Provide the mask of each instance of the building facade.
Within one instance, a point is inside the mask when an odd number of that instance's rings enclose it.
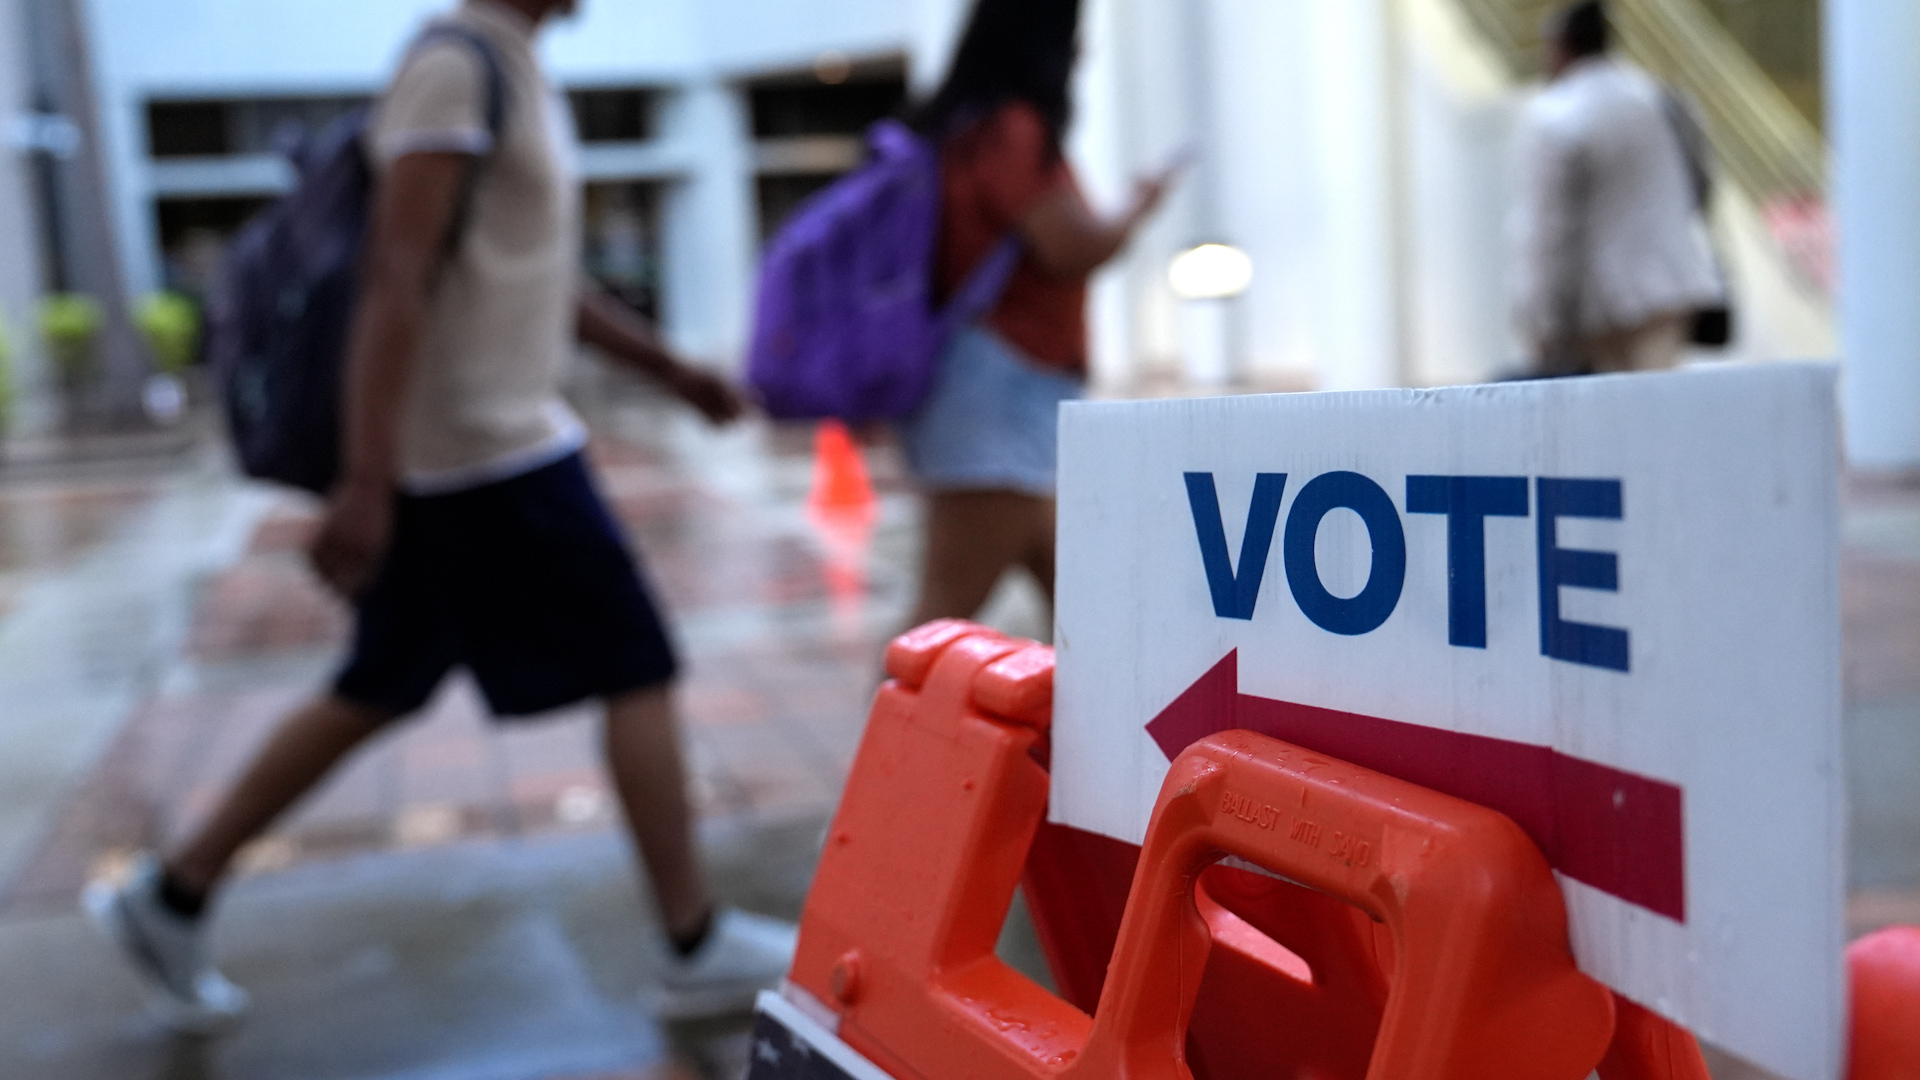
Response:
[[[1503,230],[1511,184],[1510,131],[1528,86],[1473,11],[1542,6],[1514,0],[1084,0],[1083,55],[1070,151],[1095,202],[1118,206],[1135,176],[1182,155],[1193,164],[1166,209],[1095,283],[1093,313],[1096,381],[1120,391],[1193,380],[1200,352],[1235,385],[1281,389],[1429,385],[1484,379],[1518,369],[1526,359],[1508,329]],[[860,158],[859,129],[938,79],[967,7],[966,0],[585,0],[582,13],[548,33],[550,69],[572,96],[585,145],[589,270],[661,322],[680,349],[722,365],[736,363],[746,334],[758,244],[786,210]],[[227,232],[290,181],[272,141],[285,120],[316,123],[377,91],[411,33],[443,0],[341,0],[321,6],[236,0],[85,0],[116,226],[128,290],[202,287]],[[1737,196],[1721,201],[1719,239],[1744,308],[1734,355],[1752,359],[1834,355],[1826,296],[1787,265],[1761,205]],[[1231,244],[1251,260],[1252,278],[1237,295],[1198,302],[1175,295],[1167,275],[1173,258],[1200,243]],[[1638,0],[1632,8],[1697,7],[1698,0]]]
[[[819,0],[805,4],[760,4],[745,0],[587,0],[580,15],[554,28],[543,43],[552,74],[570,93],[581,128],[587,196],[589,268],[636,305],[659,316],[675,343],[693,355],[725,360],[739,350],[763,211],[776,212],[825,177],[858,160],[857,132],[867,119],[890,110],[903,92],[913,9],[876,0]],[[378,91],[417,25],[445,4],[432,0],[346,0],[322,5],[253,3],[248,0],[89,0],[90,29],[127,286],[134,295],[163,287],[203,289],[225,235],[292,181],[273,141],[290,120],[313,128]]]
[[[34,431],[49,424],[42,388],[46,380],[33,328],[36,299],[41,290],[44,271],[34,170],[42,136],[23,61],[26,54],[24,13],[19,0],[0,0],[0,351],[6,354],[4,415],[0,415],[0,432]]]

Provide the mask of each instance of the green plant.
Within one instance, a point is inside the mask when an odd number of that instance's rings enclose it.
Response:
[[[152,353],[157,369],[163,373],[177,376],[185,372],[195,360],[201,326],[201,315],[198,305],[190,298],[175,292],[156,292],[143,298],[136,312],[136,322]]]
[[[47,296],[42,300],[39,311],[40,330],[52,360],[69,381],[77,381],[90,373],[93,364],[94,346],[103,320],[99,303],[84,294],[60,293]]]
[[[0,320],[0,434],[4,434],[10,427],[14,405],[13,364],[10,338],[4,320]]]

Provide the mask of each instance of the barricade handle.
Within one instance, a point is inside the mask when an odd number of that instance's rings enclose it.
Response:
[[[1516,1080],[1582,1080],[1606,1051],[1614,1020],[1611,993],[1576,969],[1568,947],[1563,902],[1544,858],[1515,824],[1495,811],[1251,732],[1233,730],[1199,741],[1175,760],[1160,793],[1085,1056],[1069,1073],[1080,1076],[1187,1079],[1184,1036],[1212,940],[1193,896],[1198,873],[1226,854],[1350,903],[1386,925],[1394,938],[1395,974],[1367,1076],[1373,1080],[1459,1080],[1496,1076]]]
[[[1046,804],[1047,776],[1032,758],[1051,713],[1051,653],[962,622],[928,624],[894,642],[887,656],[892,681],[879,693],[807,905],[792,982],[839,1015],[839,1036],[895,1076],[1027,1077],[1031,1080],[1192,1080],[1185,1061],[1186,1028],[1213,941],[1194,897],[1198,874],[1225,853],[1353,904],[1391,928],[1396,958],[1393,982],[1368,1073],[1372,1080],[1581,1080],[1601,1057],[1612,1022],[1610,995],[1573,969],[1559,893],[1542,857],[1516,825],[1492,811],[1248,732],[1227,732],[1199,742],[1176,761],[1160,794],[1098,1006],[1092,1018],[1018,975],[993,956],[993,942]]]

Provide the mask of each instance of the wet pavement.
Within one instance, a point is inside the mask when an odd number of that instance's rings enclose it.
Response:
[[[1854,889],[1849,914],[1855,934],[1895,922],[1920,924],[1920,479],[1910,478],[1904,483],[1856,478],[1848,485],[1844,517],[1842,578],[1845,721],[1851,824],[1849,854],[1850,883]]]
[[[530,724],[491,725],[471,684],[452,680],[421,718],[375,743],[243,858],[243,874],[223,900],[216,945],[232,974],[255,991],[257,1016],[222,1040],[176,1040],[146,1016],[133,984],[72,910],[81,883],[192,827],[278,716],[326,680],[346,632],[345,612],[306,573],[300,550],[314,523],[310,501],[233,481],[213,446],[161,461],[0,475],[0,892],[0,1076],[22,1080],[300,1077],[304,1080],[738,1077],[746,1041],[738,1023],[663,1030],[640,1004],[656,963],[651,923],[597,758],[593,715],[579,708]],[[888,450],[868,453],[880,502],[872,523],[822,524],[805,505],[813,471],[807,434],[752,425],[715,433],[621,381],[593,383],[594,462],[675,623],[687,668],[681,691],[702,840],[724,895],[754,910],[795,915],[879,675],[879,649],[907,612],[917,540],[917,509]],[[1920,919],[1920,487],[1856,479],[1848,485],[1843,584],[1855,930]],[[990,605],[989,620],[1016,634],[1041,635],[1045,619],[1032,588],[1011,580]]]
[[[216,948],[234,977],[256,993],[256,1014],[238,1034],[212,1041],[173,1039],[148,1017],[133,983],[73,911],[78,888],[141,850],[174,842],[204,813],[280,715],[326,681],[347,634],[346,612],[306,572],[301,550],[315,523],[311,500],[232,481],[214,447],[115,478],[96,467],[0,484],[0,697],[9,704],[0,739],[0,1076],[11,1078],[538,1078],[741,1074],[747,1047],[739,1022],[662,1030],[641,1005],[656,957],[652,924],[598,759],[595,717],[585,706],[528,723],[491,724],[472,683],[456,676],[422,715],[371,746],[241,859],[242,875],[223,899]],[[907,612],[917,513],[889,451],[868,454],[879,503],[872,520],[834,527],[807,510],[813,468],[809,434],[754,425],[716,433],[627,385],[602,384],[591,457],[676,627],[686,669],[680,692],[703,843],[724,897],[754,910],[795,917],[879,674],[879,650]],[[992,620],[1013,632],[1043,634],[1044,616],[1032,587],[1011,581],[994,600]]]

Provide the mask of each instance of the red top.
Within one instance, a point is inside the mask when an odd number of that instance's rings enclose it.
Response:
[[[1063,185],[1077,185],[1069,166],[1053,149],[1039,112],[1024,102],[1013,102],[948,140],[943,153],[943,216],[937,279],[943,295],[950,295],[1036,201]],[[994,330],[1036,362],[1082,375],[1086,371],[1087,333],[1085,317],[1086,279],[1048,276],[1029,255],[1022,259],[987,322]]]

